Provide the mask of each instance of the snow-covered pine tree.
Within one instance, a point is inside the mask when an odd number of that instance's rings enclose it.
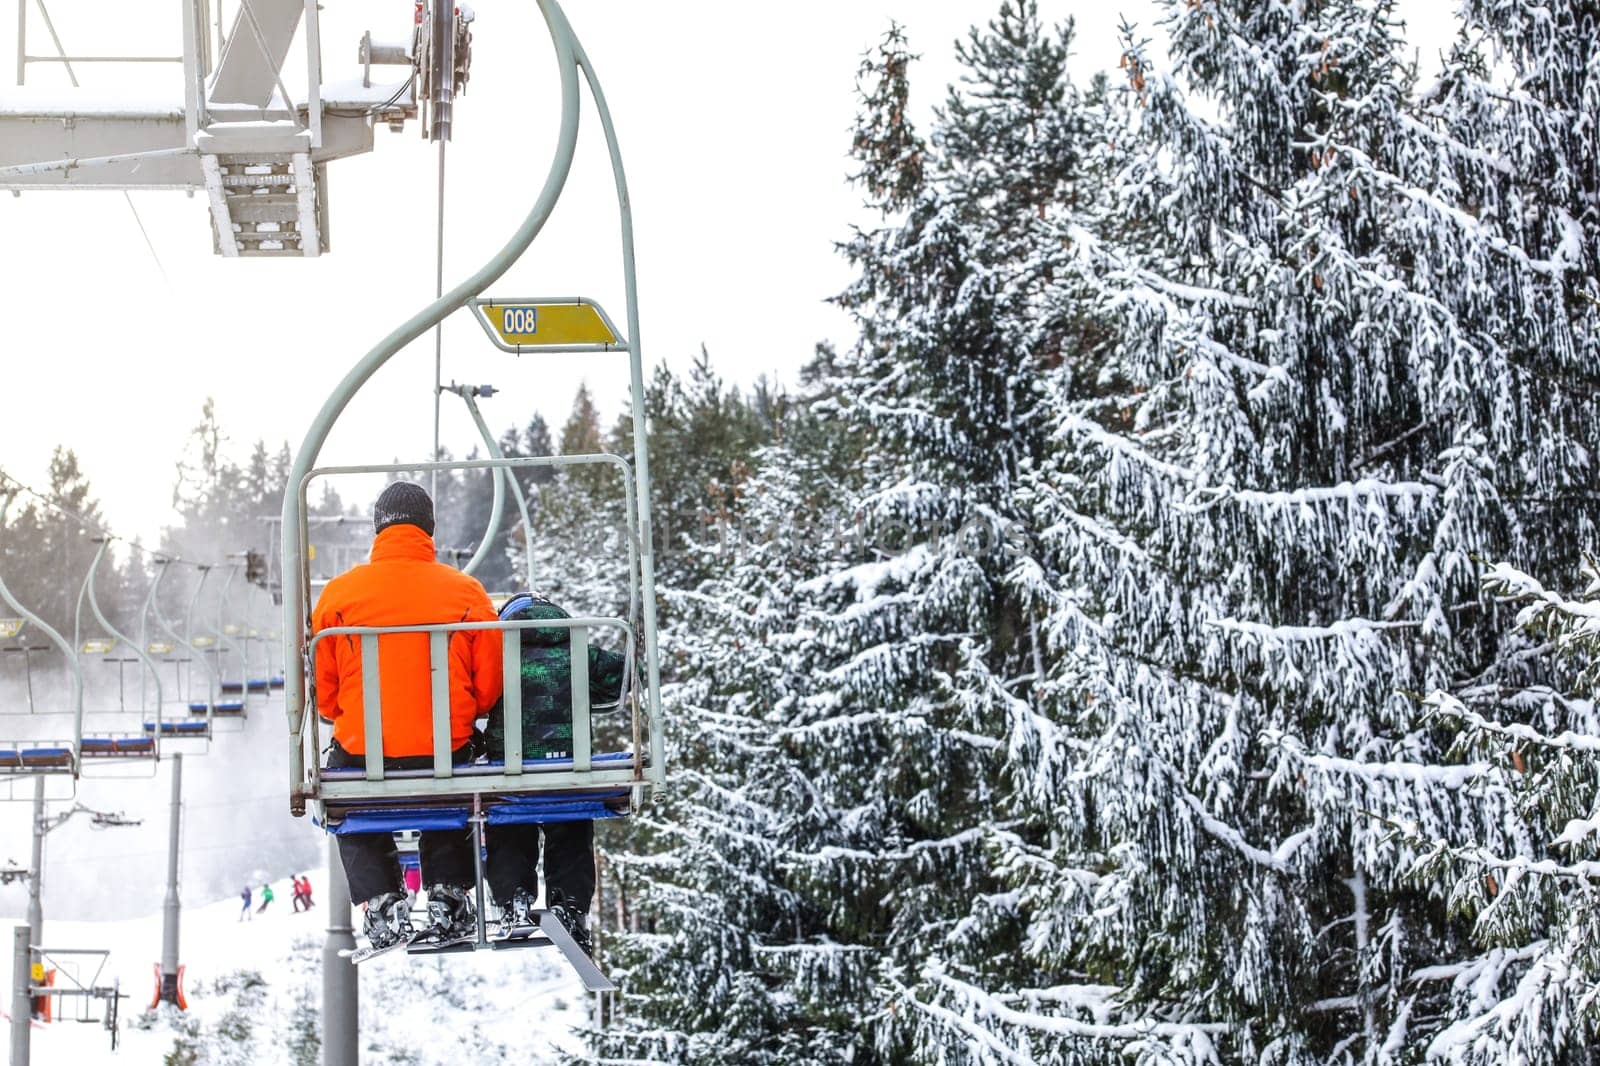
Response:
[[[1583,1061],[1597,1037],[1594,888],[1594,776],[1593,646],[1582,631],[1594,605],[1552,595],[1521,572],[1572,573],[1600,535],[1596,445],[1600,438],[1600,11],[1594,3],[1463,3],[1463,37],[1419,110],[1416,127],[1438,177],[1422,197],[1412,190],[1404,231],[1431,244],[1429,295],[1452,314],[1469,341],[1465,358],[1441,378],[1446,398],[1429,415],[1460,426],[1470,411],[1474,464],[1489,487],[1456,497],[1485,513],[1491,536],[1481,555],[1506,560],[1487,575],[1489,591],[1530,602],[1516,634],[1501,636],[1505,613],[1484,609],[1478,661],[1430,699],[1434,723],[1454,740],[1452,766],[1432,768],[1430,793],[1409,803],[1371,804],[1400,826],[1407,842],[1425,853],[1416,878],[1429,885],[1448,884],[1452,913],[1472,920],[1473,951],[1424,972],[1445,1004],[1412,1038],[1434,1058],[1462,1063]],[[1429,817],[1430,812],[1460,808],[1442,793],[1459,790],[1471,806],[1452,822]]]
[[[1074,164],[1081,132],[1064,66],[1070,31],[1044,32],[1032,4],[1003,4],[995,21],[960,45],[967,82],[949,98],[925,143],[908,121],[910,52],[895,29],[862,69],[862,113],[854,146],[861,184],[881,220],[845,246],[859,278],[839,301],[857,317],[862,341],[845,355],[821,351],[784,447],[769,451],[736,512],[757,535],[718,576],[681,598],[693,626],[675,636],[686,655],[673,708],[702,729],[683,738],[693,792],[659,831],[677,846],[646,866],[645,908],[659,923],[654,936],[637,938],[632,987],[648,982],[614,1047],[677,1061],[813,1062],[943,1060],[952,1041],[947,1028],[928,1024],[944,973],[1008,985],[1034,983],[1010,924],[973,922],[973,908],[997,889],[988,847],[1002,833],[997,797],[1011,717],[1024,713],[1037,655],[1014,575],[1029,572],[1025,546],[1014,543],[1017,479],[1042,444],[1035,383],[1066,346],[1071,319],[1040,321],[1034,311],[1067,253],[1044,223],[1050,205],[1071,201],[1083,176]]]
[[[612,1028],[600,1034],[602,1053],[630,1060],[681,1062],[801,1063],[850,1061],[863,1047],[856,1016],[866,992],[873,954],[860,945],[833,941],[827,935],[829,901],[819,903],[793,888],[794,840],[822,832],[819,788],[785,736],[795,674],[810,666],[809,647],[794,636],[796,588],[838,554],[834,540],[822,534],[846,489],[825,465],[785,447],[754,458],[760,465],[725,525],[680,538],[678,566],[717,575],[692,589],[663,586],[665,700],[674,783],[606,854],[626,897],[632,932],[620,940],[619,973],[630,994]]]
[[[1547,451],[1539,388],[1516,363],[1519,332],[1488,308],[1539,289],[1502,238],[1474,222],[1457,195],[1458,167],[1506,168],[1505,160],[1410,105],[1393,6],[1380,0],[1273,5],[1194,0],[1169,12],[1174,74],[1162,73],[1139,41],[1127,41],[1128,107],[1106,150],[1117,180],[1094,224],[1062,231],[1082,257],[1060,299],[1073,304],[1096,292],[1105,336],[1059,373],[1053,436],[1061,449],[1029,485],[1054,576],[1048,628],[1054,675],[1044,696],[1060,729],[1012,739],[1034,762],[1033,782],[1019,794],[1056,833],[1045,855],[1017,847],[1009,865],[1032,956],[1086,978],[1005,998],[963,988],[952,1003],[1015,1054],[1095,1057],[1151,1049],[1181,1060],[1382,1061],[1413,1051],[1449,1012],[1451,970],[1430,967],[1471,953],[1439,886],[1409,877],[1421,852],[1377,816],[1412,817],[1429,832],[1509,846],[1520,834],[1503,778],[1448,763],[1449,736],[1423,719],[1414,694],[1457,682],[1496,656],[1498,630],[1478,595],[1475,557],[1560,535],[1526,530],[1538,514],[1506,507]],[[1587,452],[1556,446],[1566,461],[1587,462]],[[1086,877],[1085,855],[1105,862]]]
[[[1492,568],[1484,580],[1489,591],[1522,606],[1517,620],[1519,641],[1507,642],[1521,684],[1508,697],[1490,698],[1480,685],[1458,693],[1434,692],[1428,702],[1441,719],[1460,729],[1456,748],[1475,777],[1492,771],[1509,784],[1519,829],[1508,850],[1490,849],[1465,834],[1446,838],[1413,822],[1400,822],[1398,829],[1426,849],[1418,875],[1451,884],[1451,910],[1471,921],[1482,952],[1436,968],[1436,979],[1451,982],[1449,1009],[1426,1045],[1429,1057],[1462,1064],[1586,1062],[1600,1030],[1600,1010],[1593,995],[1600,984],[1600,910],[1593,890],[1600,877],[1595,840],[1600,821],[1600,721],[1594,700],[1600,676],[1600,569],[1592,557],[1583,566],[1584,592],[1573,598],[1547,589],[1533,578],[1505,564]]]

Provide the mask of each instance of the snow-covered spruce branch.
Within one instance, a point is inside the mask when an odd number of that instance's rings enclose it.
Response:
[[[1343,619],[1324,626],[1274,626],[1228,618],[1214,618],[1203,621],[1205,626],[1239,634],[1248,638],[1268,643],[1299,642],[1346,639],[1374,632],[1417,629],[1422,624],[1414,621],[1381,621],[1361,618]]]
[[[1285,838],[1273,851],[1269,852],[1249,843],[1238,830],[1217,818],[1209,812],[1202,801],[1191,792],[1179,771],[1168,762],[1152,752],[1152,763],[1166,773],[1183,802],[1196,816],[1205,832],[1222,842],[1252,862],[1278,873],[1288,876],[1294,874],[1288,863],[1303,844],[1312,838],[1315,826],[1309,826]]]
[[[1519,856],[1507,858],[1499,856],[1482,847],[1454,845],[1442,840],[1426,838],[1412,823],[1386,818],[1373,812],[1367,812],[1372,817],[1393,828],[1423,856],[1418,861],[1419,865],[1432,862],[1443,856],[1484,869],[1504,871],[1514,875],[1530,874],[1535,876],[1600,885],[1600,861],[1584,861],[1568,864],[1547,860],[1534,860]]]
[[[1232,1031],[1231,1024],[1218,1022],[1175,1023],[1147,1020],[1119,1023],[1087,1022],[1072,1018],[1019,1011],[1008,1006],[999,998],[930,966],[924,972],[925,978],[958,998],[978,1015],[1018,1029],[1069,1038],[1121,1042],[1153,1039],[1190,1039],[1203,1033],[1207,1037],[1225,1035]],[[925,1006],[907,992],[908,998],[920,1008]]]
[[[1223,502],[1231,501],[1264,508],[1286,508],[1326,502],[1352,502],[1359,498],[1408,498],[1431,497],[1438,493],[1438,486],[1421,482],[1386,482],[1376,479],[1364,479],[1354,482],[1344,482],[1336,485],[1272,492],[1217,486],[1194,489],[1178,507],[1182,511],[1197,513],[1208,510]]]
[[[1541,582],[1524,572],[1504,563],[1495,563],[1484,573],[1483,582],[1486,588],[1507,599],[1535,601],[1551,611],[1580,623],[1580,633],[1600,636],[1600,601],[1571,599],[1546,589]],[[1588,592],[1592,595],[1599,591],[1595,586],[1600,583],[1592,580]]]
[[[1364,166],[1364,172],[1376,185],[1426,208],[1437,217],[1449,220],[1468,238],[1530,270],[1559,281],[1567,271],[1581,270],[1582,263],[1533,258],[1523,249],[1507,241],[1463,209],[1441,201],[1438,197],[1381,168],[1365,152],[1347,143],[1335,142],[1335,150]]]
[[[1542,939],[1518,948],[1493,948],[1483,956],[1461,962],[1423,967],[1412,972],[1404,979],[1408,985],[1419,985],[1432,982],[1465,982],[1477,985],[1485,971],[1493,972],[1496,977],[1511,965],[1532,961],[1548,949],[1549,941]]]
[[[875,710],[817,720],[800,725],[777,728],[773,732],[774,739],[811,739],[836,729],[851,729],[861,726],[879,724],[903,727],[915,720],[896,712]],[[941,728],[935,729],[930,726],[928,730],[978,749],[993,751],[1002,749],[1005,745],[1001,740],[961,730]]]
[[[1286,508],[1333,502],[1347,503],[1359,498],[1404,499],[1429,498],[1437,495],[1441,486],[1422,481],[1388,482],[1370,478],[1328,486],[1315,486],[1276,492],[1220,486],[1197,486],[1176,509],[1188,513],[1197,513],[1209,510],[1225,502],[1236,502],[1257,508]],[[1132,459],[1155,472],[1174,480],[1194,482],[1198,476],[1193,470],[1155,457],[1121,435],[1110,433],[1093,421],[1078,415],[1071,415],[1061,420],[1057,432],[1058,439],[1074,434],[1081,435],[1094,444]]]
[[[1526,743],[1542,747],[1596,753],[1600,753],[1600,737],[1569,731],[1553,736],[1542,733],[1527,724],[1498,722],[1486,718],[1471,710],[1456,696],[1437,690],[1428,696],[1425,702],[1436,716],[1454,719],[1472,730],[1502,737],[1520,743]]]
[[[1343,776],[1422,786],[1436,786],[1451,790],[1462,789],[1487,774],[1495,772],[1497,768],[1489,763],[1476,763],[1453,766],[1397,762],[1374,763],[1315,753],[1308,750],[1300,739],[1274,729],[1263,730],[1259,738],[1262,744],[1282,751],[1303,765],[1323,772]]]
[[[1185,788],[1180,798],[1196,815],[1206,832],[1227,845],[1252,862],[1287,876],[1293,873],[1288,864],[1295,852],[1313,836],[1314,827],[1308,827],[1284,839],[1273,852],[1268,852],[1249,843],[1238,830],[1213,816],[1199,799]]]
[[[918,841],[897,851],[881,852],[828,845],[809,852],[792,854],[792,861],[799,864],[811,861],[828,861],[840,858],[867,860],[875,862],[904,862],[912,860],[922,853],[950,848],[962,847],[983,839],[997,831],[1011,830],[1023,824],[1021,818],[987,825],[972,827],[950,836],[932,840]]]

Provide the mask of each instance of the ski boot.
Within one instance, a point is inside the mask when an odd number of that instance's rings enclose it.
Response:
[[[430,926],[417,940],[420,945],[445,946],[474,939],[477,931],[475,913],[468,891],[456,886],[436,884],[427,889]]]
[[[593,943],[587,928],[587,913],[579,909],[563,896],[558,895],[548,908],[584,953],[593,958]]]
[[[529,936],[537,927],[537,920],[534,914],[535,906],[535,896],[526,889],[518,888],[509,903],[502,907],[501,914],[497,928],[497,937],[501,939],[509,939]]]
[[[413,939],[414,931],[409,920],[409,911],[405,895],[398,892],[390,892],[368,901],[365,907],[364,934],[368,942],[368,956],[406,945]]]

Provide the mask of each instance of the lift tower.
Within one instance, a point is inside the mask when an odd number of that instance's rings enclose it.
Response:
[[[423,136],[447,139],[453,98],[465,87],[470,61],[471,8],[441,0],[414,3],[408,38],[386,44],[364,35],[358,56],[361,77],[323,83],[318,0],[181,0],[181,18],[172,28],[182,44],[177,55],[73,55],[57,33],[44,0],[17,0],[16,88],[0,88],[0,189],[177,189],[204,193],[219,256],[317,256],[329,250],[328,163],[372,150],[378,122],[398,130],[420,113]],[[169,97],[131,102],[126,91],[77,88],[79,66],[136,63],[181,63],[182,80]],[[26,83],[30,66],[62,65],[75,89],[43,91]],[[283,72],[298,33],[303,41],[306,78],[297,95],[286,86]],[[33,54],[39,35],[29,12],[35,10],[53,50]],[[373,65],[404,68],[388,81],[373,81]],[[224,7],[234,10],[231,32],[222,33]],[[160,10],[152,0],[136,0],[129,6]]]

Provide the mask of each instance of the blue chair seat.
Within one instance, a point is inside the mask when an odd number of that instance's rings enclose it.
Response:
[[[161,735],[194,735],[205,736],[209,735],[209,723],[202,721],[163,721],[159,724]],[[143,726],[146,733],[155,733],[157,729],[157,722],[145,722]]]
[[[488,825],[533,824],[594,820],[624,816],[626,812],[615,807],[627,803],[628,789],[612,789],[603,791],[507,797],[489,800],[485,805]],[[336,835],[390,832],[405,830],[459,830],[469,827],[471,805],[467,804],[380,808],[359,808],[347,810],[336,824],[324,827]]]
[[[221,701],[216,704],[212,713],[216,716],[230,715],[235,716],[242,715],[245,709],[243,703],[239,701]],[[203,702],[192,702],[187,705],[192,714],[204,715],[207,711],[207,704]]]
[[[153,737],[84,737],[81,742],[81,752],[86,757],[93,757],[135,755],[146,755],[155,751],[155,742]]]
[[[249,692],[263,692],[268,690],[270,682],[266,679],[251,679],[246,682],[227,681],[220,683],[220,691],[227,693],[238,693],[244,691],[247,687]]]
[[[72,761],[72,751],[71,747],[51,746],[32,747],[0,749],[0,769],[37,768],[70,768]]]

